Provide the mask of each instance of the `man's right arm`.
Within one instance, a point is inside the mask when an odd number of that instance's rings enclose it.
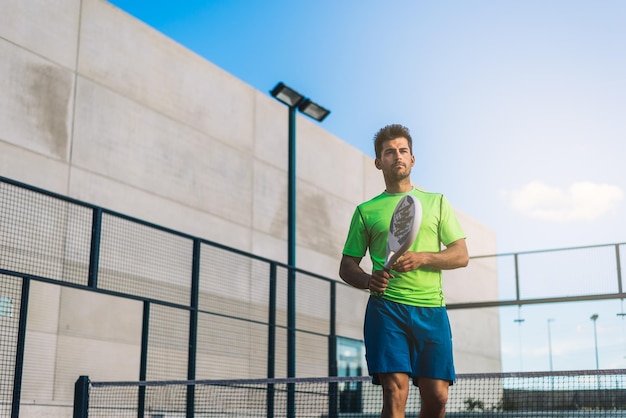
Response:
[[[361,269],[360,264],[361,258],[343,255],[341,260],[339,274],[342,279],[347,283],[356,288],[363,289],[367,289],[374,292],[384,292],[388,285],[390,277],[394,277],[390,273],[384,270],[376,270],[372,276]]]
[[[360,262],[362,258],[343,255],[340,264],[339,275],[344,281],[354,287],[361,289],[368,289],[371,276],[362,270],[360,266]]]

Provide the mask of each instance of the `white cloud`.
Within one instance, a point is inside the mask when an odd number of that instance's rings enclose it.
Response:
[[[542,220],[568,222],[566,221],[592,221],[615,210],[624,197],[624,192],[619,186],[589,182],[577,182],[572,184],[566,189],[549,186],[540,181],[533,181],[516,190],[505,192],[504,196],[512,208],[528,217]]]

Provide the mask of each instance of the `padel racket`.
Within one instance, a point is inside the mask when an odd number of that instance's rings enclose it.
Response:
[[[386,260],[384,266],[385,271],[389,272],[396,261],[411,247],[417,236],[420,227],[422,216],[422,207],[420,201],[415,197],[411,195],[405,195],[398,203],[395,208],[391,218],[388,236],[386,255]],[[382,292],[373,292],[371,293],[380,296]]]
[[[388,238],[386,256],[386,261],[384,265],[385,270],[390,270],[393,265],[408,249],[416,239],[421,222],[422,214],[422,209],[421,204],[417,198],[411,195],[406,195],[399,201],[394,210],[390,224]]]

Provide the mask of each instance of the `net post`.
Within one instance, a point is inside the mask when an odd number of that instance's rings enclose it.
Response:
[[[90,381],[88,376],[81,375],[75,383],[74,390],[73,418],[88,418],[89,391],[89,387]]]

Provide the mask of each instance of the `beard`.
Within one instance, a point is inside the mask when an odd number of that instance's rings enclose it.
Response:
[[[400,167],[396,169],[392,169],[384,173],[385,178],[390,181],[399,182],[404,180],[410,177],[411,171],[411,167]]]

